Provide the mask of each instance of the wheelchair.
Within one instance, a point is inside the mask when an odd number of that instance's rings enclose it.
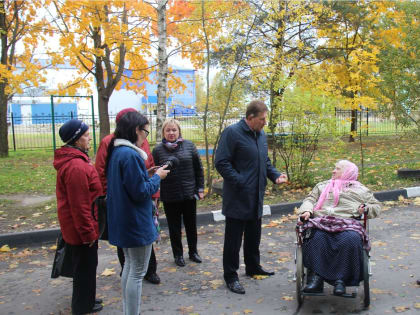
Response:
[[[307,277],[307,271],[303,264],[303,251],[302,247],[303,243],[303,231],[304,223],[298,219],[298,222],[296,226],[296,234],[297,238],[296,243],[295,258],[296,270],[295,274],[296,288],[296,298],[299,308],[302,306],[305,296],[325,296],[325,292],[319,293],[309,293],[303,292],[304,285]],[[363,249],[363,280],[360,282],[363,282],[362,288],[363,290],[363,305],[365,309],[369,307],[370,303],[369,277],[372,276],[370,262],[369,250]],[[357,220],[363,221],[363,227],[369,235],[369,226],[366,212]],[[358,290],[361,285],[356,288],[355,292],[343,294],[341,297],[348,298],[356,298],[357,296]]]

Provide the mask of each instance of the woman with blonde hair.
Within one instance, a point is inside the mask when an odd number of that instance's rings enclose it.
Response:
[[[204,184],[204,174],[202,164],[197,150],[195,146],[191,141],[183,139],[181,135],[181,128],[179,122],[174,119],[169,119],[164,122],[162,129],[162,142],[155,147],[152,153],[156,165],[161,165],[166,164],[171,161],[171,171],[166,178],[161,181],[160,194],[168,224],[172,250],[176,264],[181,267],[185,266],[185,262],[183,256],[183,248],[181,238],[181,225],[183,221],[185,227],[189,251],[189,259],[197,263],[202,262],[197,250],[196,201],[203,198]]]

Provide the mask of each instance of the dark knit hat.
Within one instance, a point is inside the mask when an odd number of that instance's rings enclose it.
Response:
[[[127,108],[122,110],[117,114],[116,119],[116,123],[120,122],[119,121],[126,113],[131,112],[137,112],[137,110],[133,108]]]
[[[59,133],[60,137],[64,143],[71,143],[76,141],[87,131],[89,127],[82,121],[76,119],[72,119],[64,123],[59,130]]]

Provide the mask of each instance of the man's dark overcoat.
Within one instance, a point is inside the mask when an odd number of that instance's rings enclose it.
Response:
[[[244,118],[241,121],[226,128],[223,132],[220,139],[216,153],[215,165],[217,170],[224,179],[223,190],[223,204],[222,213],[227,217],[236,219],[247,220],[258,219],[262,217],[263,199],[267,182],[267,177],[273,182],[281,175],[271,163],[268,154],[268,146],[266,136],[264,131],[258,132],[253,131],[246,123]]]

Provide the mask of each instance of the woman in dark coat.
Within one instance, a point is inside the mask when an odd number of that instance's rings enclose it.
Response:
[[[56,190],[58,217],[63,238],[72,254],[73,276],[72,314],[84,314],[98,312],[102,309],[101,300],[95,299],[96,289],[96,272],[98,260],[98,224],[93,218],[91,212],[91,206],[94,200],[102,194],[102,187],[97,173],[90,161],[88,154],[91,139],[87,125],[81,121],[74,119],[63,124],[59,131],[60,136],[65,145],[55,151],[53,165],[57,171]]]
[[[171,159],[176,158],[170,173],[161,183],[160,192],[160,197],[163,203],[169,229],[171,245],[176,265],[182,267],[186,265],[183,256],[183,248],[181,238],[181,227],[182,221],[184,222],[189,250],[189,259],[197,263],[203,262],[197,251],[196,201],[203,198],[204,186],[204,174],[202,164],[197,150],[195,146],[192,142],[182,138],[180,125],[178,121],[174,119],[169,119],[164,122],[162,129],[162,142],[155,147],[152,153],[156,165],[162,165],[166,163]]]
[[[137,112],[128,112],[119,120],[108,150],[106,173],[107,179],[108,232],[110,244],[123,248],[125,263],[121,279],[123,302],[123,314],[128,315],[136,315],[140,313],[142,286],[142,282],[147,270],[153,242],[157,239],[158,235],[152,212],[152,195],[158,191],[161,179],[165,178],[168,172],[163,166],[156,170],[154,175],[150,177],[145,165],[147,154],[140,148],[149,133],[149,124],[147,118]]]

